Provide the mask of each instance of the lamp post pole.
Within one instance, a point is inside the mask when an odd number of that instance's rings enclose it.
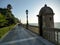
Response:
[[[28,29],[28,10],[26,10],[26,17],[27,21],[26,25],[26,29]]]

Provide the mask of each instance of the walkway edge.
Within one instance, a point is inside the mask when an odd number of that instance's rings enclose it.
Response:
[[[56,45],[51,42],[47,40],[40,36],[39,35],[39,39],[46,45]]]
[[[0,42],[6,37],[11,30],[16,27],[17,23],[13,28],[5,34],[4,34],[0,40]]]
[[[55,45],[55,44],[47,40],[40,36],[28,29],[25,29],[30,32],[32,33],[30,34],[34,33],[37,37],[38,36],[39,39],[46,45]]]

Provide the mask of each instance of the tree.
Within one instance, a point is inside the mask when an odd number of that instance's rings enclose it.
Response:
[[[15,24],[19,22],[19,20],[13,15],[11,10],[12,8],[13,7],[9,4],[8,3],[7,8],[0,8],[0,28],[12,25],[13,24]]]
[[[8,4],[7,7],[8,10],[11,10],[12,8],[11,4]]]
[[[1,14],[0,15],[0,28],[6,26],[5,24],[7,23],[7,20],[5,20],[5,16]]]

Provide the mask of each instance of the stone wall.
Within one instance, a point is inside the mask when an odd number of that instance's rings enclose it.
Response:
[[[60,29],[56,28],[43,28],[43,37],[48,40],[58,45],[60,44]]]

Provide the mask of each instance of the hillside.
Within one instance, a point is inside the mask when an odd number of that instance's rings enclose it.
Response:
[[[12,6],[9,4],[8,3],[7,8],[0,8],[0,28],[12,25],[13,24],[15,24],[20,21],[13,15],[11,10]]]

